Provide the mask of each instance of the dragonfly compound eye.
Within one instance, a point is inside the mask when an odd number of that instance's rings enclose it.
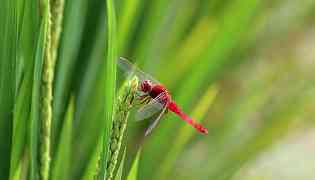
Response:
[[[152,88],[152,84],[151,81],[147,80],[144,80],[141,84],[141,91],[146,92],[150,92]]]

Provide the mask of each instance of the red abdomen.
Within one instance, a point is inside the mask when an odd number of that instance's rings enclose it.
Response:
[[[168,105],[168,109],[178,115],[181,119],[185,121],[196,129],[200,132],[204,134],[208,134],[208,130],[199,123],[195,121],[183,112],[177,105],[174,101],[170,101]]]

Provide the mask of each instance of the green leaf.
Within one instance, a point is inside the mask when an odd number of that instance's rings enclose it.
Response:
[[[147,4],[148,11],[146,11],[146,14],[144,18],[144,24],[145,28],[141,29],[141,31],[139,37],[137,48],[135,50],[135,55],[134,55],[139,63],[143,65],[146,59],[153,58],[154,58],[154,55],[158,52],[154,52],[154,47],[155,43],[152,43],[152,39],[154,40],[158,40],[158,33],[160,29],[161,31],[162,24],[165,20],[165,16],[163,14],[167,12],[170,1],[166,0],[157,0],[155,1],[151,1],[153,2]]]
[[[27,138],[27,129],[30,117],[30,112],[32,92],[33,77],[34,63],[34,49],[38,36],[33,36],[35,32],[39,31],[36,22],[39,18],[36,16],[37,10],[38,12],[37,6],[33,7],[38,1],[33,1],[25,4],[25,1],[19,1],[19,11],[18,9],[19,17],[19,41],[17,58],[17,71],[16,84],[21,86],[20,87],[16,87],[17,91],[17,96],[15,100],[15,103],[13,115],[13,125],[12,146],[11,151],[10,174],[10,179],[21,179],[23,174],[21,172],[25,166],[26,163],[24,161],[28,158],[22,158],[25,157],[25,145]]]
[[[103,1],[100,5],[98,1],[90,1],[89,8],[87,15],[87,19],[97,19],[97,22],[92,21],[87,24],[84,29],[82,45],[81,49],[79,53],[80,61],[76,62],[76,68],[74,72],[79,72],[83,71],[85,73],[76,73],[72,81],[76,81],[75,87],[73,89],[77,95],[76,98],[75,127],[73,130],[74,137],[83,137],[78,141],[73,141],[73,149],[80,149],[77,153],[72,154],[72,158],[85,163],[78,163],[71,167],[73,175],[76,178],[90,179],[94,177],[98,167],[96,166],[100,152],[100,144],[99,139],[104,130],[103,126],[104,122],[104,116],[105,92],[106,86],[103,74],[106,62],[104,61],[104,57],[106,50],[106,32],[104,16],[105,12],[104,13]],[[91,37],[91,31],[96,33]],[[98,10],[101,12],[94,12]]]
[[[0,29],[0,71],[0,143],[0,157],[1,161],[0,168],[0,179],[8,179],[10,170],[11,142],[12,144],[13,114],[14,102],[17,88],[16,83],[16,70],[18,38],[18,17],[17,8],[18,6],[17,1],[6,0],[1,2],[0,15],[0,20],[1,24]]]
[[[141,149],[139,149],[135,158],[135,160],[134,160],[128,175],[127,178],[127,180],[137,180],[138,178],[138,174],[139,162],[141,153]]]
[[[100,164],[101,156],[102,144],[100,141],[95,148],[93,153],[92,154],[89,162],[82,177],[82,180],[84,180],[97,179],[99,175],[100,169]]]
[[[72,97],[69,102],[65,119],[63,122],[63,126],[61,131],[60,140],[58,144],[58,145],[55,157],[52,162],[53,166],[52,168],[51,179],[54,180],[65,179],[69,179],[71,162],[71,154],[72,132],[72,128],[73,124],[72,123],[74,115],[74,108],[75,110],[74,103],[74,98]]]
[[[30,107],[32,88],[32,78],[33,68],[29,68],[31,69],[27,69],[27,71],[20,88],[16,99],[16,103],[14,108],[13,129],[12,143],[11,154],[10,175],[10,179],[14,179],[13,178],[20,163],[23,163],[19,160],[21,160],[26,140],[26,136],[27,124],[29,119],[30,111]],[[16,179],[20,179],[20,177],[16,177]]]
[[[57,59],[55,81],[54,90],[53,113],[52,136],[53,145],[56,143],[61,127],[64,114],[66,110],[67,103],[70,96],[72,82],[74,78],[76,73],[75,69],[81,44],[82,36],[84,29],[85,21],[87,14],[88,5],[89,1],[81,0],[70,0],[66,2],[65,10],[63,32],[64,36],[60,40],[60,46]]]
[[[30,156],[29,154],[30,162],[30,179],[34,179],[34,180],[38,179],[39,172],[38,167],[39,166],[38,162],[39,156],[38,158],[39,153],[38,149],[39,143],[39,137],[40,117],[39,119],[40,113],[40,92],[42,73],[44,54],[44,46],[46,35],[46,18],[43,18],[41,22],[38,39],[37,42],[35,57],[35,61],[33,77],[32,98],[31,106],[30,119],[29,127],[28,131],[29,135],[29,150]]]
[[[122,3],[123,6],[121,12],[122,12],[121,16],[121,20],[119,21],[118,28],[119,33],[118,34],[118,52],[120,53],[124,53],[126,48],[129,43],[129,41],[131,38],[132,33],[129,32],[132,32],[134,30],[135,26],[136,23],[139,17],[139,9],[141,5],[140,0],[127,0]]]
[[[116,23],[116,18],[114,2],[110,0],[106,0],[107,14],[107,27],[108,31],[107,48],[106,67],[106,71],[104,72],[106,88],[105,91],[106,98],[105,107],[105,120],[104,133],[102,139],[103,146],[102,148],[101,165],[100,178],[103,179],[106,177],[106,164],[108,156],[109,145],[109,141],[110,137],[112,124],[114,117],[115,100],[116,82],[116,61],[118,57],[117,55],[116,28],[117,30]]]
[[[123,171],[125,162],[126,154],[126,147],[123,152],[123,155],[121,160],[120,163],[119,167],[116,174],[115,180],[122,180]]]

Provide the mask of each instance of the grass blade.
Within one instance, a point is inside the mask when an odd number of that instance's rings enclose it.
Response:
[[[199,58],[207,47],[208,46],[208,42],[212,40],[215,33],[217,27],[209,20],[211,19],[207,17],[203,17],[196,23],[195,27],[193,27],[190,33],[180,44],[182,44],[176,49],[176,53],[169,59],[174,59],[171,61],[163,61],[163,64],[158,71],[166,71],[162,75],[161,80],[163,83],[173,85],[175,86],[182,76],[183,77],[189,70],[189,69],[199,63],[199,62],[203,60]],[[194,44],[194,48],[190,48],[192,44]],[[176,69],[176,73],[174,73],[174,69]]]
[[[99,144],[97,144],[96,148],[95,148],[93,153],[82,177],[82,180],[98,179],[100,170],[100,164],[101,156],[102,144],[100,141]]]
[[[54,87],[53,115],[52,134],[52,138],[53,144],[56,143],[57,138],[60,133],[62,122],[68,100],[70,96],[72,81],[75,75],[75,69],[78,59],[77,57],[79,53],[85,22],[85,18],[87,14],[88,5],[89,1],[80,0],[74,1],[75,0],[70,0],[66,2],[64,19],[63,34],[64,34],[60,40],[60,49],[58,53],[56,68],[56,73]]]
[[[39,141],[40,113],[40,96],[42,72],[43,68],[44,56],[44,52],[46,33],[46,24],[47,26],[46,18],[43,18],[40,25],[39,34],[37,42],[35,57],[35,61],[33,78],[32,97],[31,110],[29,128],[29,150],[30,156],[29,154],[30,160],[30,179],[34,179],[34,180],[38,179],[39,168],[38,159],[39,159],[38,154]]]
[[[141,149],[139,150],[138,150],[137,154],[131,168],[127,177],[127,180],[136,180],[138,179],[138,175],[139,163],[141,153]]]
[[[1,40],[0,45],[0,98],[0,157],[1,161],[0,168],[0,179],[8,179],[10,170],[11,143],[12,139],[13,117],[14,100],[16,95],[16,71],[17,51],[18,39],[17,2],[8,0],[1,2],[1,8],[0,19],[1,23],[0,30],[1,35],[0,40]]]
[[[81,158],[81,161],[86,161],[88,165],[82,164],[78,169],[85,167],[84,173],[81,175],[82,179],[86,179],[86,180],[95,178],[97,173],[99,170],[98,163],[98,159],[100,156],[101,147],[100,143],[98,139],[103,132],[103,128],[99,126],[104,122],[104,113],[105,93],[104,77],[102,77],[102,73],[105,68],[104,66],[105,62],[103,60],[106,49],[105,34],[105,24],[104,19],[101,19],[101,23],[97,29],[96,35],[95,42],[92,48],[91,53],[87,58],[90,62],[86,68],[86,73],[83,78],[83,80],[80,84],[80,89],[78,92],[76,107],[75,119],[78,123],[74,131],[75,137],[82,136],[80,135],[86,134],[85,138],[82,138],[82,141],[76,142],[73,149],[79,148],[84,150],[77,154],[74,158],[75,159]],[[90,106],[90,104],[94,104],[94,106]]]
[[[134,27],[138,19],[139,13],[140,0],[126,0],[128,1],[124,1],[122,9],[121,20],[119,21],[118,28],[119,32],[118,37],[118,52],[120,53],[124,53],[129,41],[131,37],[132,31],[135,27]]]
[[[66,119],[62,122],[64,122],[63,125],[61,132],[60,140],[58,144],[58,146],[55,157],[53,160],[53,165],[52,169],[51,178],[52,180],[65,179],[69,179],[69,175],[71,162],[70,160],[71,154],[72,132],[72,128],[73,124],[72,124],[74,113],[74,109],[75,109],[74,104],[74,100],[73,96],[70,100],[67,111],[66,115]]]
[[[106,164],[108,157],[109,146],[109,142],[114,114],[115,102],[116,80],[116,61],[118,57],[117,55],[116,28],[116,18],[114,2],[110,0],[106,0],[107,20],[108,37],[107,44],[106,70],[104,73],[105,79],[105,84],[107,85],[105,91],[106,98],[105,107],[105,120],[104,133],[102,139],[103,145],[102,150],[100,178],[103,179],[106,177]]]
[[[18,165],[23,162],[20,162],[24,148],[24,147],[26,140],[26,129],[29,118],[30,113],[31,92],[32,88],[31,86],[32,82],[32,78],[33,68],[27,70],[26,74],[22,82],[21,87],[19,91],[16,99],[16,103],[14,108],[13,129],[11,157],[10,172],[10,180],[11,178],[12,180],[16,173],[18,166]],[[18,177],[16,177],[16,179],[21,179]]]
[[[154,2],[148,4],[149,6],[150,7],[146,7],[150,9],[145,16],[144,25],[147,28],[143,28],[142,31],[138,37],[139,37],[138,45],[136,49],[135,50],[135,56],[140,65],[144,63],[146,59],[148,59],[154,57],[152,54],[153,54],[153,47],[154,43],[151,43],[153,38],[153,40],[158,40],[154,38],[158,38],[157,33],[159,32],[162,22],[166,19],[162,15],[166,12],[167,12],[170,1],[164,0],[159,0],[155,1],[152,1]]]
[[[34,7],[37,3],[37,1],[26,3],[20,1],[19,8],[21,8],[19,12],[19,16],[20,20],[19,25],[19,33],[20,31],[18,50],[18,66],[19,76],[17,73],[17,85],[21,86],[16,88],[18,91],[15,101],[13,125],[12,148],[11,160],[10,169],[10,179],[21,179],[23,174],[18,172],[24,168],[28,157],[25,154],[25,145],[27,138],[27,129],[30,117],[32,91],[34,63],[34,55],[35,51],[33,50],[38,37],[32,35],[38,31],[37,21],[38,19],[38,6]]]
[[[122,180],[122,178],[124,166],[126,154],[126,147],[123,152],[123,155],[118,169],[116,175],[115,180]]]

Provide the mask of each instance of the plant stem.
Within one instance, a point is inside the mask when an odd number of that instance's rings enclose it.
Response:
[[[43,0],[42,4],[43,6],[43,18],[46,18],[47,22],[46,27],[46,34],[45,49],[43,67],[41,95],[42,106],[41,115],[42,122],[41,129],[41,170],[40,168],[41,179],[45,180],[49,179],[50,164],[51,158],[51,128],[52,114],[53,86],[54,72],[56,61],[57,53],[59,42],[62,24],[64,4],[64,0]]]
[[[64,0],[53,0],[50,2],[52,19],[51,30],[51,50],[53,65],[55,65],[55,63],[57,56],[57,52],[59,44],[60,36],[62,29],[62,25],[64,10]]]
[[[41,133],[40,156],[40,179],[44,180],[48,180],[49,178],[50,163],[51,159],[50,155],[51,151],[51,140],[50,142],[51,135],[51,131],[52,109],[52,86],[54,71],[54,64],[52,59],[51,46],[51,18],[50,5],[49,0],[42,0],[42,12],[45,23],[46,21],[45,27],[46,35],[44,45],[44,56],[42,76],[41,95],[41,103],[42,107],[40,111],[41,125]]]

